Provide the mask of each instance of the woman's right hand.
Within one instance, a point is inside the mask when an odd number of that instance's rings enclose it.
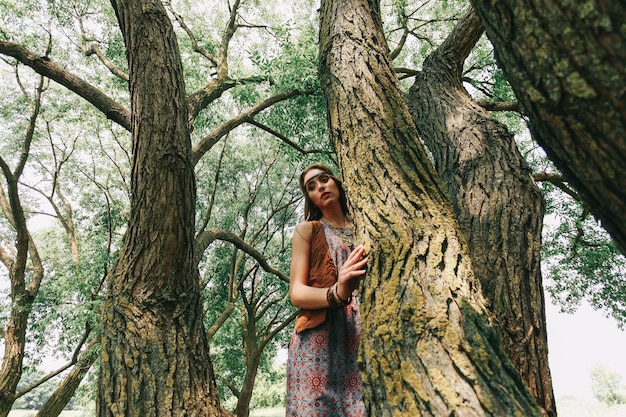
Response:
[[[337,292],[338,297],[342,300],[348,300],[352,293],[353,288],[355,288],[354,279],[365,275],[368,259],[365,255],[365,250],[363,246],[359,245],[351,252],[347,259],[338,271]]]

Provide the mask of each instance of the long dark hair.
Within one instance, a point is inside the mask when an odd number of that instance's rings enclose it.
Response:
[[[306,221],[315,220],[319,220],[322,216],[321,210],[316,206],[313,203],[309,197],[305,185],[304,180],[306,173],[313,169],[318,169],[328,174],[336,183],[340,194],[339,199],[340,205],[344,215],[348,218],[348,212],[347,201],[342,181],[337,178],[329,167],[320,163],[315,163],[310,165],[304,169],[299,178],[299,184],[302,192],[305,198],[304,215]]]

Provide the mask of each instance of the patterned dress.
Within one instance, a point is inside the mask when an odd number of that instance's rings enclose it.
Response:
[[[317,327],[293,334],[288,348],[287,376],[286,417],[361,417],[365,415],[362,386],[357,363],[357,356],[361,333],[361,326],[358,295],[355,289],[351,303],[344,308],[328,310],[325,322]],[[322,222],[330,253],[338,269],[345,261],[351,251],[350,246],[346,245],[340,237],[342,231]]]

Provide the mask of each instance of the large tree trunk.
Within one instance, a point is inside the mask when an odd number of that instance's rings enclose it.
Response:
[[[437,171],[441,177],[462,231],[467,238],[476,276],[480,278],[481,288],[501,332],[503,346],[522,379],[547,416],[555,416],[556,412],[548,356],[545,309],[540,262],[541,235],[544,206],[540,191],[532,179],[530,170],[506,127],[492,118],[484,109],[475,104],[461,83],[463,62],[483,32],[483,26],[471,9],[440,47],[427,58],[407,97],[412,116],[425,143],[431,151]]]
[[[613,238],[622,252],[626,254],[626,142],[626,34],[624,27],[626,20],[626,3],[622,0],[576,2],[555,0],[537,2],[530,0],[506,0],[495,2],[488,0],[471,0],[495,49],[495,54],[518,98],[523,110],[529,117],[533,135],[546,151],[550,158],[566,177]]]
[[[102,310],[103,328],[101,370],[97,409],[99,416],[141,415],[160,416],[219,416],[221,412],[204,326],[197,269],[193,258],[195,186],[193,169],[190,159],[191,146],[188,125],[188,114],[180,55],[171,23],[160,1],[118,1],[113,3],[126,45],[129,64],[133,144],[132,187],[130,220],[123,247]]]
[[[15,278],[16,273],[23,276],[23,269],[21,272],[10,270],[11,280],[11,310],[8,323],[3,333],[4,349],[4,355],[0,372],[0,417],[6,417],[11,409],[16,398],[15,393],[22,374],[22,369],[26,336],[27,323],[29,314],[34,298],[28,294],[22,284],[25,279]]]
[[[397,83],[388,55],[386,42],[383,35],[378,2],[362,0],[322,0],[320,29],[320,75],[326,98],[331,132],[357,228],[357,239],[365,244],[370,254],[369,274],[361,286],[363,329],[360,354],[362,362],[365,397],[369,415],[376,416],[406,415],[427,415],[492,416],[512,415],[539,416],[540,411],[499,345],[498,338],[489,324],[488,312],[481,303],[480,287],[474,280],[468,251],[438,177],[428,159]]]

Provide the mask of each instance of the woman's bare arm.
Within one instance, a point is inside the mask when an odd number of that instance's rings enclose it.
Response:
[[[297,225],[292,240],[292,254],[290,272],[290,298],[293,305],[300,308],[311,309],[329,308],[329,304],[327,300],[327,288],[319,288],[308,286],[312,233],[312,223],[304,222]],[[365,274],[365,267],[367,259],[362,259],[364,251],[360,245],[350,255],[338,273],[338,281],[337,294],[342,300],[347,300],[351,294],[350,281]]]

